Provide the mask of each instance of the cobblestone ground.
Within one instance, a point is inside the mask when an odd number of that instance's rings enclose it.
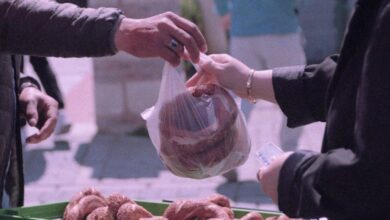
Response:
[[[233,183],[227,182],[225,178],[220,176],[202,180],[195,180],[177,177],[173,175],[163,166],[158,157],[155,149],[148,138],[144,136],[97,134],[94,118],[92,63],[90,59],[50,59],[58,74],[58,78],[67,100],[67,107],[66,111],[73,123],[70,133],[65,135],[51,138],[43,143],[36,145],[27,145],[25,149],[26,195],[26,206],[51,203],[68,200],[75,193],[89,186],[93,186],[107,195],[113,192],[120,192],[131,198],[150,201],[173,200],[184,198],[202,198],[213,193],[220,193],[228,196],[236,207],[257,208],[268,210],[278,210],[274,203],[260,190],[260,186],[256,179],[256,173],[258,169],[258,163],[252,153],[247,162],[237,169],[239,180]],[[255,108],[248,122],[248,126],[253,142],[253,149],[263,145],[267,142],[273,142],[279,145],[278,134],[281,120],[281,114],[274,105],[260,102]],[[321,142],[324,125],[319,123],[305,127],[299,142],[300,148],[318,151]]]

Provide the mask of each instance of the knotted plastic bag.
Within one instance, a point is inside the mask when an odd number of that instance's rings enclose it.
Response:
[[[250,140],[243,115],[235,100],[229,92],[215,83],[203,77],[194,85],[190,87],[186,86],[183,74],[166,62],[163,70],[162,79],[158,100],[153,107],[146,110],[142,115],[145,120],[150,137],[162,161],[169,170],[174,174],[178,176],[199,179],[215,176],[226,172],[242,164],[247,160],[250,150]]]

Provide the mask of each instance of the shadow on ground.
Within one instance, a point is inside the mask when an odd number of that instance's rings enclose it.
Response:
[[[157,177],[161,170],[165,170],[164,166],[160,160],[156,151],[149,139],[149,138],[142,136],[131,136],[119,135],[97,134],[90,143],[80,145],[75,155],[75,160],[81,165],[93,168],[92,178],[100,179],[107,178],[116,178],[121,179],[134,178]]]
[[[29,165],[24,167],[25,171],[25,183],[28,183],[36,181],[40,179],[44,174],[46,167],[46,161],[44,156],[45,152],[58,151],[68,151],[70,148],[69,143],[66,141],[57,141],[59,142],[55,142],[53,148],[45,149],[34,149],[26,150],[26,148],[23,148],[24,150],[23,154],[24,158],[24,164],[28,164]]]

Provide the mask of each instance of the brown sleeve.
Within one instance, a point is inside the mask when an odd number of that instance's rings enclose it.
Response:
[[[87,8],[80,8],[72,4],[60,4],[55,2],[44,0],[0,0],[0,52],[4,52],[14,54],[23,54],[41,56],[75,57],[94,56],[101,56],[113,54],[116,52],[113,41],[115,31],[122,17],[120,10],[112,8],[101,8],[97,9]]]

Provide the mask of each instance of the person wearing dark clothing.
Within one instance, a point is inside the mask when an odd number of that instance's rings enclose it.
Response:
[[[55,0],[59,3],[71,3],[79,6],[80,7],[87,7],[87,0]]]
[[[306,151],[288,152],[278,157],[267,167],[261,168],[258,174],[262,189],[278,204],[280,209],[290,217],[313,218],[326,217],[331,220],[374,219],[390,219],[389,205],[390,191],[390,46],[390,0],[360,0],[356,2],[354,14],[350,21],[340,54],[326,58],[321,64],[281,68],[263,71],[254,71],[237,60],[226,55],[217,55],[211,56],[213,60],[201,65],[205,71],[213,74],[221,84],[245,98],[260,98],[277,103],[288,118],[288,126],[295,127],[318,121],[327,122],[321,153]]]
[[[106,56],[115,54],[119,51],[123,51],[138,57],[161,57],[175,66],[179,65],[181,56],[190,57],[193,62],[197,63],[199,59],[199,51],[205,52],[207,48],[205,41],[198,28],[192,23],[170,12],[143,19],[133,19],[125,17],[120,9],[110,8],[80,8],[72,4],[62,4],[45,0],[0,0],[0,142],[0,201],[3,201],[2,206],[23,206],[23,165],[20,135],[20,130],[17,123],[20,113],[26,115],[27,121],[30,125],[38,128],[39,132],[28,139],[36,143],[46,138],[53,131],[56,119],[53,115],[57,107],[50,100],[55,101],[48,96],[38,93],[32,82],[19,80],[20,56],[15,55],[75,57]]]
[[[63,95],[59,86],[57,80],[56,76],[46,57],[34,56],[30,56],[29,60],[43,87],[46,93],[47,94],[58,102],[59,114],[57,120],[57,124],[55,129],[54,134],[63,134],[69,132],[70,128],[71,128],[71,124],[66,115],[65,110],[65,101]],[[62,3],[71,3],[76,5],[80,7],[87,7],[87,0],[57,0],[57,2]]]
[[[55,74],[48,61],[46,57],[34,56],[30,56],[29,60],[35,72],[39,78],[44,88],[46,93],[57,101],[59,109],[64,109],[65,105],[63,96],[61,91],[58,85],[57,80]],[[57,0],[58,3],[71,3],[76,5],[80,7],[87,7],[87,1],[85,0]]]
[[[63,96],[58,84],[57,81],[56,77],[46,57],[44,57],[30,56],[29,60],[35,72],[39,78],[44,88],[46,93],[57,101],[59,109],[64,109],[65,105]]]
[[[53,133],[59,135],[64,134],[70,131],[71,125],[70,121],[69,121],[65,112],[65,101],[63,95],[59,86],[57,80],[56,76],[46,57],[30,56],[29,59],[30,62],[44,89],[45,93],[47,94],[58,102],[58,106],[59,110],[58,114],[56,127]]]

